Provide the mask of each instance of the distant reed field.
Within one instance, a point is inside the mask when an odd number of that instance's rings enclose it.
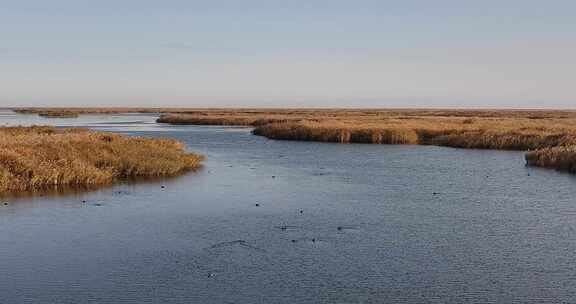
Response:
[[[169,139],[154,139],[124,136],[110,133],[96,132],[83,129],[58,129],[51,127],[2,127],[0,131],[0,193],[15,191],[35,191],[64,186],[80,186],[108,184],[123,178],[142,177],[172,176],[185,171],[197,169],[205,157],[201,155],[186,152],[183,143]]]
[[[39,111],[38,116],[42,117],[51,118],[75,118],[79,117],[79,114],[75,112],[61,111],[43,111],[45,112],[40,112]]]
[[[571,147],[576,146],[576,111],[562,110],[517,110],[419,109],[197,109],[175,108],[24,108],[16,110],[22,113],[38,113],[42,111],[61,111],[81,114],[92,113],[114,113],[127,112],[158,113],[162,114],[157,122],[173,124],[250,126],[254,127],[254,134],[273,139],[349,143],[433,145],[462,148],[532,151],[526,155],[528,165],[548,167],[568,171],[573,171],[567,163],[574,162],[575,157],[567,157],[575,153]]]
[[[463,148],[532,151],[526,155],[528,165],[554,168],[575,173],[576,156],[576,124],[576,111],[534,111],[506,110],[500,111],[478,110],[284,110],[208,110],[203,112],[168,114],[162,115],[158,122],[181,124],[236,125],[249,125],[254,127],[253,133],[272,139],[347,143],[395,144],[433,145]]]

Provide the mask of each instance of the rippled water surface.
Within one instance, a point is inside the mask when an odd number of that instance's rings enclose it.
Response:
[[[82,116],[76,119],[48,119],[0,111],[0,125],[50,124],[87,127],[141,136],[176,138],[186,143],[189,149],[209,156],[202,170],[173,179],[124,184],[94,191],[55,196],[7,198],[8,206],[0,206],[0,303],[410,303],[555,303],[576,301],[576,177],[552,171],[525,167],[522,152],[465,150],[425,146],[348,145],[276,141],[250,135],[250,129],[157,125],[151,115]]]

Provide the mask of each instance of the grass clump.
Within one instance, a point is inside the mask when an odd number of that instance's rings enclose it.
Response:
[[[526,160],[528,165],[536,166],[555,169],[572,173],[576,173],[576,146],[563,146],[559,147],[547,148],[529,152],[526,155]]]
[[[131,137],[110,133],[96,132],[83,129],[58,129],[51,127],[0,127],[0,193],[16,191],[36,191],[65,186],[84,186],[108,184],[123,178],[169,176],[198,168],[204,158],[200,155],[186,152],[183,144],[177,141],[168,139],[152,139],[137,137]]]
[[[274,139],[313,141],[348,143],[363,143],[386,144],[418,144],[418,138],[417,134],[414,130],[395,128],[368,128],[360,126],[355,127],[343,126],[336,126],[325,123],[313,122],[302,122],[298,123],[275,123],[262,125],[255,128],[253,132],[255,135],[259,135]]]

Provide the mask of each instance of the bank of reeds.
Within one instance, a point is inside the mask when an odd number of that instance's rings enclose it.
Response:
[[[396,144],[410,144],[433,145],[464,148],[510,150],[528,151],[525,156],[528,165],[555,169],[572,173],[576,173],[576,132],[572,130],[556,130],[528,129],[515,130],[477,129],[468,130],[460,129],[450,129],[440,130],[417,128],[364,128],[360,126],[331,126],[327,123],[277,123],[257,126],[252,133],[274,139],[314,141],[349,143]]]
[[[520,128],[516,130],[510,126],[499,126],[496,122],[492,128],[485,125],[459,125],[454,122],[438,122],[438,124],[432,124],[428,121],[416,121],[412,122],[364,125],[360,122],[310,122],[305,121],[296,123],[275,123],[258,126],[253,130],[254,134],[274,139],[300,140],[351,143],[396,144],[411,144],[434,145],[464,148],[511,150],[527,150],[538,149],[547,147],[568,145],[576,143],[576,132],[569,132],[568,130],[556,129],[543,130],[538,128]]]
[[[97,112],[101,113],[127,111],[166,113],[159,118],[158,122],[171,124],[253,126],[255,134],[274,139],[318,141],[347,143],[402,144],[434,145],[461,148],[537,151],[548,148],[576,146],[576,111],[514,110],[478,110],[390,109],[182,109],[130,109],[111,108],[107,109],[59,109],[78,111],[82,113]],[[555,167],[564,171],[566,166],[560,165],[547,159],[547,161],[527,162],[531,165]],[[37,111],[40,109],[21,109],[25,111]],[[562,152],[563,156],[571,152]]]
[[[334,142],[343,143],[362,143],[385,144],[418,144],[418,135],[414,130],[395,128],[379,129],[371,128],[336,126],[331,126],[326,123],[310,122],[301,122],[299,123],[275,123],[258,126],[253,130],[254,134],[273,139],[309,141]]]
[[[136,177],[147,177],[170,176],[198,168],[204,156],[186,152],[183,144],[172,139],[153,139],[137,137],[130,137],[116,134],[90,131],[83,129],[59,129],[51,127],[2,127],[0,131],[0,193],[22,191],[35,191],[67,186],[84,186],[108,184],[121,179]]]
[[[157,120],[158,123],[164,123],[176,125],[209,125],[232,126],[257,126],[275,123],[284,123],[292,121],[296,121],[299,119],[293,119],[281,117],[277,118],[273,116],[272,117],[257,115],[219,115],[211,114],[213,115],[191,114],[163,114]]]
[[[572,173],[576,173],[576,144],[571,146],[566,146],[547,148],[529,152],[526,155],[526,160],[528,165],[536,166],[555,169]]]
[[[202,111],[194,114],[171,114],[162,116],[158,122],[185,124],[236,125],[254,126],[253,133],[273,139],[346,143],[400,144],[434,145],[461,148],[531,151],[548,151],[547,148],[562,147],[547,153],[559,154],[561,150],[562,161],[559,162],[552,158],[541,158],[539,162],[528,161],[529,165],[542,166],[566,170],[566,163],[576,159],[565,156],[574,152],[566,147],[576,146],[576,113],[571,111],[472,111],[456,110],[426,111],[422,110],[410,111],[403,110],[389,111],[331,110],[273,111],[267,116],[260,111],[237,111]],[[534,153],[527,154],[527,160]]]
[[[576,117],[576,111],[562,110],[514,110],[488,109],[484,110],[466,109],[338,109],[328,108],[320,109],[298,108],[287,108],[283,109],[273,108],[205,108],[156,108],[134,107],[102,107],[98,108],[90,107],[33,107],[31,108],[14,108],[14,112],[25,114],[35,114],[46,111],[59,111],[74,112],[80,114],[104,114],[127,113],[165,113],[207,116],[230,117],[250,116],[296,118],[301,119],[336,118],[349,117],[353,118],[372,119],[386,117],[402,117],[406,118],[423,117],[431,117],[476,118],[524,118],[536,120],[541,119],[563,119]]]
[[[51,107],[47,108],[41,107],[33,107],[31,108],[13,108],[12,111],[21,114],[37,114],[48,113],[53,115],[57,115],[57,113],[72,113],[77,115],[86,114],[107,114],[130,113],[160,113],[165,111],[160,108],[134,108],[130,107],[100,108],[90,108],[68,107]]]
[[[48,118],[75,118],[79,117],[79,114],[75,112],[63,111],[44,111],[38,113],[38,116]]]

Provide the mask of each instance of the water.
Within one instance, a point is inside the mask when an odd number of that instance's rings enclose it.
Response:
[[[576,299],[576,230],[575,177],[549,170],[525,168],[522,152],[464,150],[422,146],[348,145],[276,141],[250,135],[249,129],[210,127],[156,125],[152,115],[83,116],[77,119],[46,119],[0,112],[0,123],[73,125],[142,136],[171,137],[185,142],[189,148],[209,156],[203,170],[172,179],[119,185],[94,191],[57,196],[10,198],[8,206],[0,206],[0,304],[25,303],[459,303],[549,303],[572,302]]]

